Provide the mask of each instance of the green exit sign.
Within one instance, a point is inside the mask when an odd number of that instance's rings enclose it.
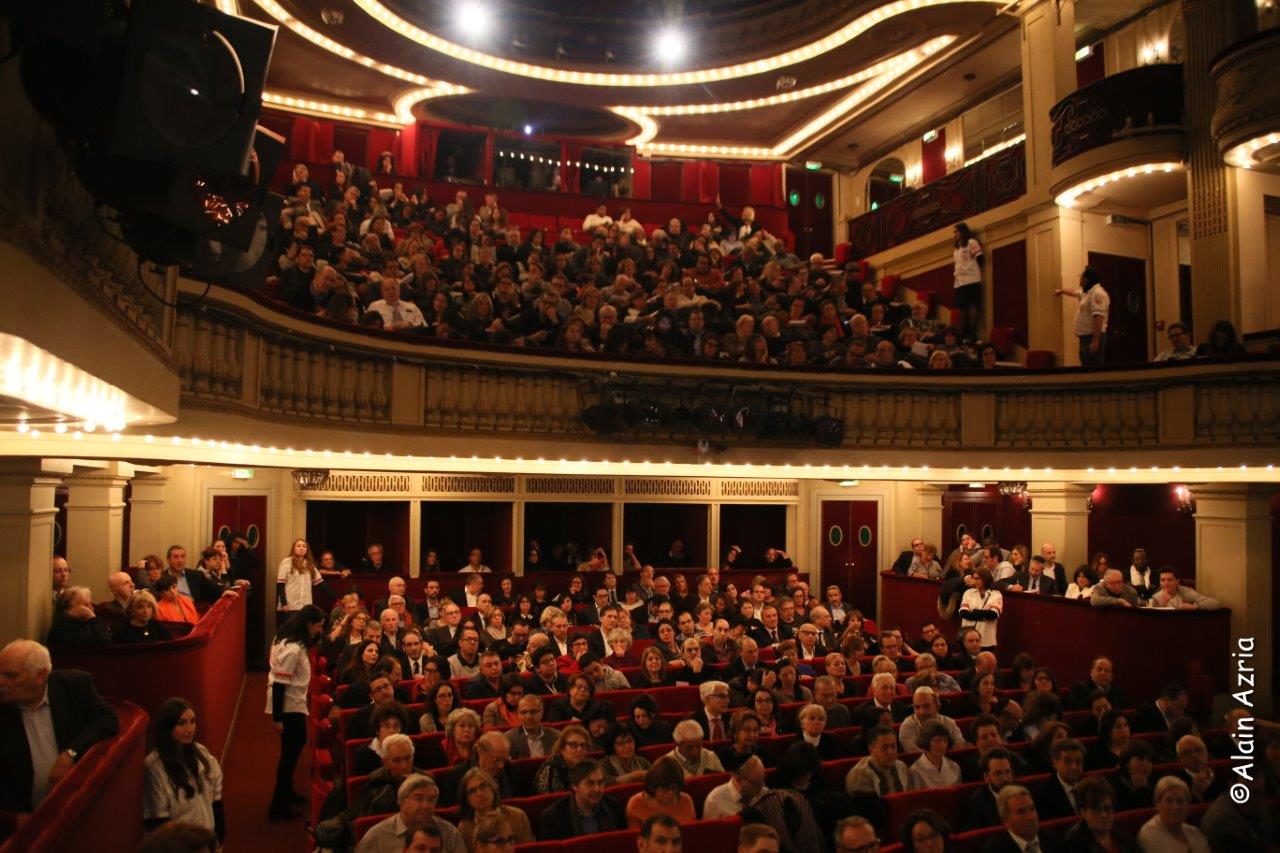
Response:
[[[250,468],[232,468],[230,474],[230,478],[238,480],[250,480],[254,478],[254,469]]]

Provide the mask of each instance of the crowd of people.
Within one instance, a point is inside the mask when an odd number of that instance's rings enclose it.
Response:
[[[516,594],[508,577],[487,589],[482,554],[475,550],[457,580],[429,577],[416,598],[400,575],[388,577],[385,597],[367,602],[354,587],[323,608],[310,595],[325,579],[305,540],[297,540],[279,567],[281,624],[271,646],[266,708],[282,740],[270,819],[294,820],[304,799],[294,791],[294,772],[311,731],[314,675],[331,678],[328,724],[359,746],[312,829],[324,849],[506,851],[520,843],[638,827],[640,850],[679,850],[680,824],[699,817],[687,787],[694,776],[726,774],[701,802],[702,819],[741,815],[740,851],[876,850],[888,794],[974,783],[957,826],[925,808],[897,826],[905,850],[944,851],[951,832],[1003,825],[987,850],[1204,850],[1276,842],[1276,827],[1255,808],[1233,803],[1210,761],[1236,750],[1240,711],[1227,715],[1224,729],[1204,729],[1187,712],[1188,690],[1172,683],[1155,696],[1130,696],[1110,657],[1096,657],[1086,678],[1066,686],[1028,654],[999,646],[1000,591],[1058,594],[1066,575],[1050,543],[1035,556],[964,538],[942,569],[931,545],[916,537],[894,568],[942,580],[940,606],[953,602],[962,628],[953,638],[940,617],[913,628],[873,627],[834,584],[814,594],[783,553],[770,549],[781,581],[714,566],[692,577],[643,562],[627,584],[612,570],[547,577],[532,595]],[[115,734],[115,717],[84,673],[52,669],[45,646],[18,640],[0,652],[0,712],[13,709],[6,746],[32,773],[7,774],[1,810],[27,814],[92,743]],[[216,843],[226,832],[219,762],[196,739],[198,709],[177,696],[157,710],[145,772],[145,824],[160,834],[200,829]],[[1204,607],[1217,605],[1148,566],[1139,548],[1127,575],[1107,566],[1093,605]],[[227,593],[215,582],[230,570],[211,547],[193,572],[176,545],[159,569],[144,560],[137,583],[207,602]],[[1280,736],[1265,728],[1253,803],[1280,795]],[[49,745],[18,716],[46,696],[55,721],[74,712],[75,725],[51,724]],[[696,691],[698,709],[675,719],[660,706],[661,688],[683,686]],[[57,599],[74,598],[61,617],[76,622],[81,599],[65,561],[54,560]],[[1135,839],[1113,826],[1116,811],[1155,809]],[[504,800],[565,791],[532,820]],[[49,642],[101,642],[94,627],[59,624]],[[146,591],[111,576],[112,600],[96,608],[125,607]],[[1064,839],[1040,829],[1041,820],[1078,818]],[[823,778],[823,762],[850,760],[838,786]],[[383,817],[356,842],[355,822],[370,815]],[[385,570],[381,549],[370,546],[368,570]],[[642,790],[620,801],[610,791],[637,782]],[[341,778],[365,781],[351,802]],[[518,773],[513,761],[537,761],[536,772]],[[1195,804],[1208,805],[1195,826],[1187,817]],[[618,705],[616,690],[645,690]],[[351,573],[331,567],[322,570],[339,582]],[[678,541],[665,556],[681,564]],[[781,735],[785,748],[765,748]]]

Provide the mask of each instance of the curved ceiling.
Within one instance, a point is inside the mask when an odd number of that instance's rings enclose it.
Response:
[[[563,136],[614,139],[633,134],[636,130],[635,125],[614,112],[597,107],[532,100],[520,97],[471,93],[437,98],[424,102],[416,112],[424,117],[464,125],[492,128],[520,133],[528,126],[534,134],[544,136]]]

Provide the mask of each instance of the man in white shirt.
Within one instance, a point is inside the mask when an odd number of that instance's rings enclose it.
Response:
[[[1152,361],[1157,362],[1188,360],[1195,358],[1195,348],[1192,343],[1190,327],[1182,322],[1173,322],[1166,328],[1170,347],[1160,352]]]
[[[594,213],[588,214],[583,220],[582,230],[589,233],[593,232],[595,228],[606,227],[612,224],[614,220],[607,214],[607,205],[599,204]]]
[[[983,850],[995,853],[1053,853],[1065,849],[1055,835],[1040,836],[1039,830],[1040,826],[1036,806],[1029,791],[1024,787],[1010,784],[1001,789],[996,798],[998,811],[1007,833],[993,838]]]
[[[392,331],[425,326],[425,319],[417,305],[401,301],[399,281],[384,277],[380,286],[380,294],[382,298],[371,303],[368,310],[376,312],[382,316],[384,329]]]
[[[478,600],[483,591],[483,579],[478,572],[474,572],[465,579],[464,594],[467,608],[476,608]],[[478,548],[472,550],[478,552]]]
[[[708,819],[727,817],[738,814],[768,790],[765,785],[766,770],[759,756],[751,756],[734,772],[729,781],[711,790],[704,801],[703,818]]]
[[[724,772],[718,757],[712,752],[704,748],[702,729],[698,723],[690,718],[679,722],[675,727],[673,734],[675,748],[666,755],[675,759],[687,778],[695,776]]]
[[[488,573],[493,570],[483,563],[483,557],[481,548],[473,548],[469,550],[468,563],[458,570],[459,573],[467,572],[476,573]]]
[[[1079,290],[1071,291],[1061,288],[1054,291],[1055,295],[1070,295],[1078,299],[1077,313],[1074,323],[1074,332],[1079,341],[1079,354],[1081,366],[1091,367],[1104,365],[1110,297],[1101,284],[1100,276],[1092,267],[1086,266],[1080,275]]]

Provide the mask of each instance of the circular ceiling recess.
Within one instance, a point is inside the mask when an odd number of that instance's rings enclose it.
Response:
[[[586,137],[600,139],[624,138],[637,132],[634,125],[617,115],[604,109],[567,104],[473,93],[432,99],[414,110],[425,118],[434,118],[454,123],[543,136]]]

